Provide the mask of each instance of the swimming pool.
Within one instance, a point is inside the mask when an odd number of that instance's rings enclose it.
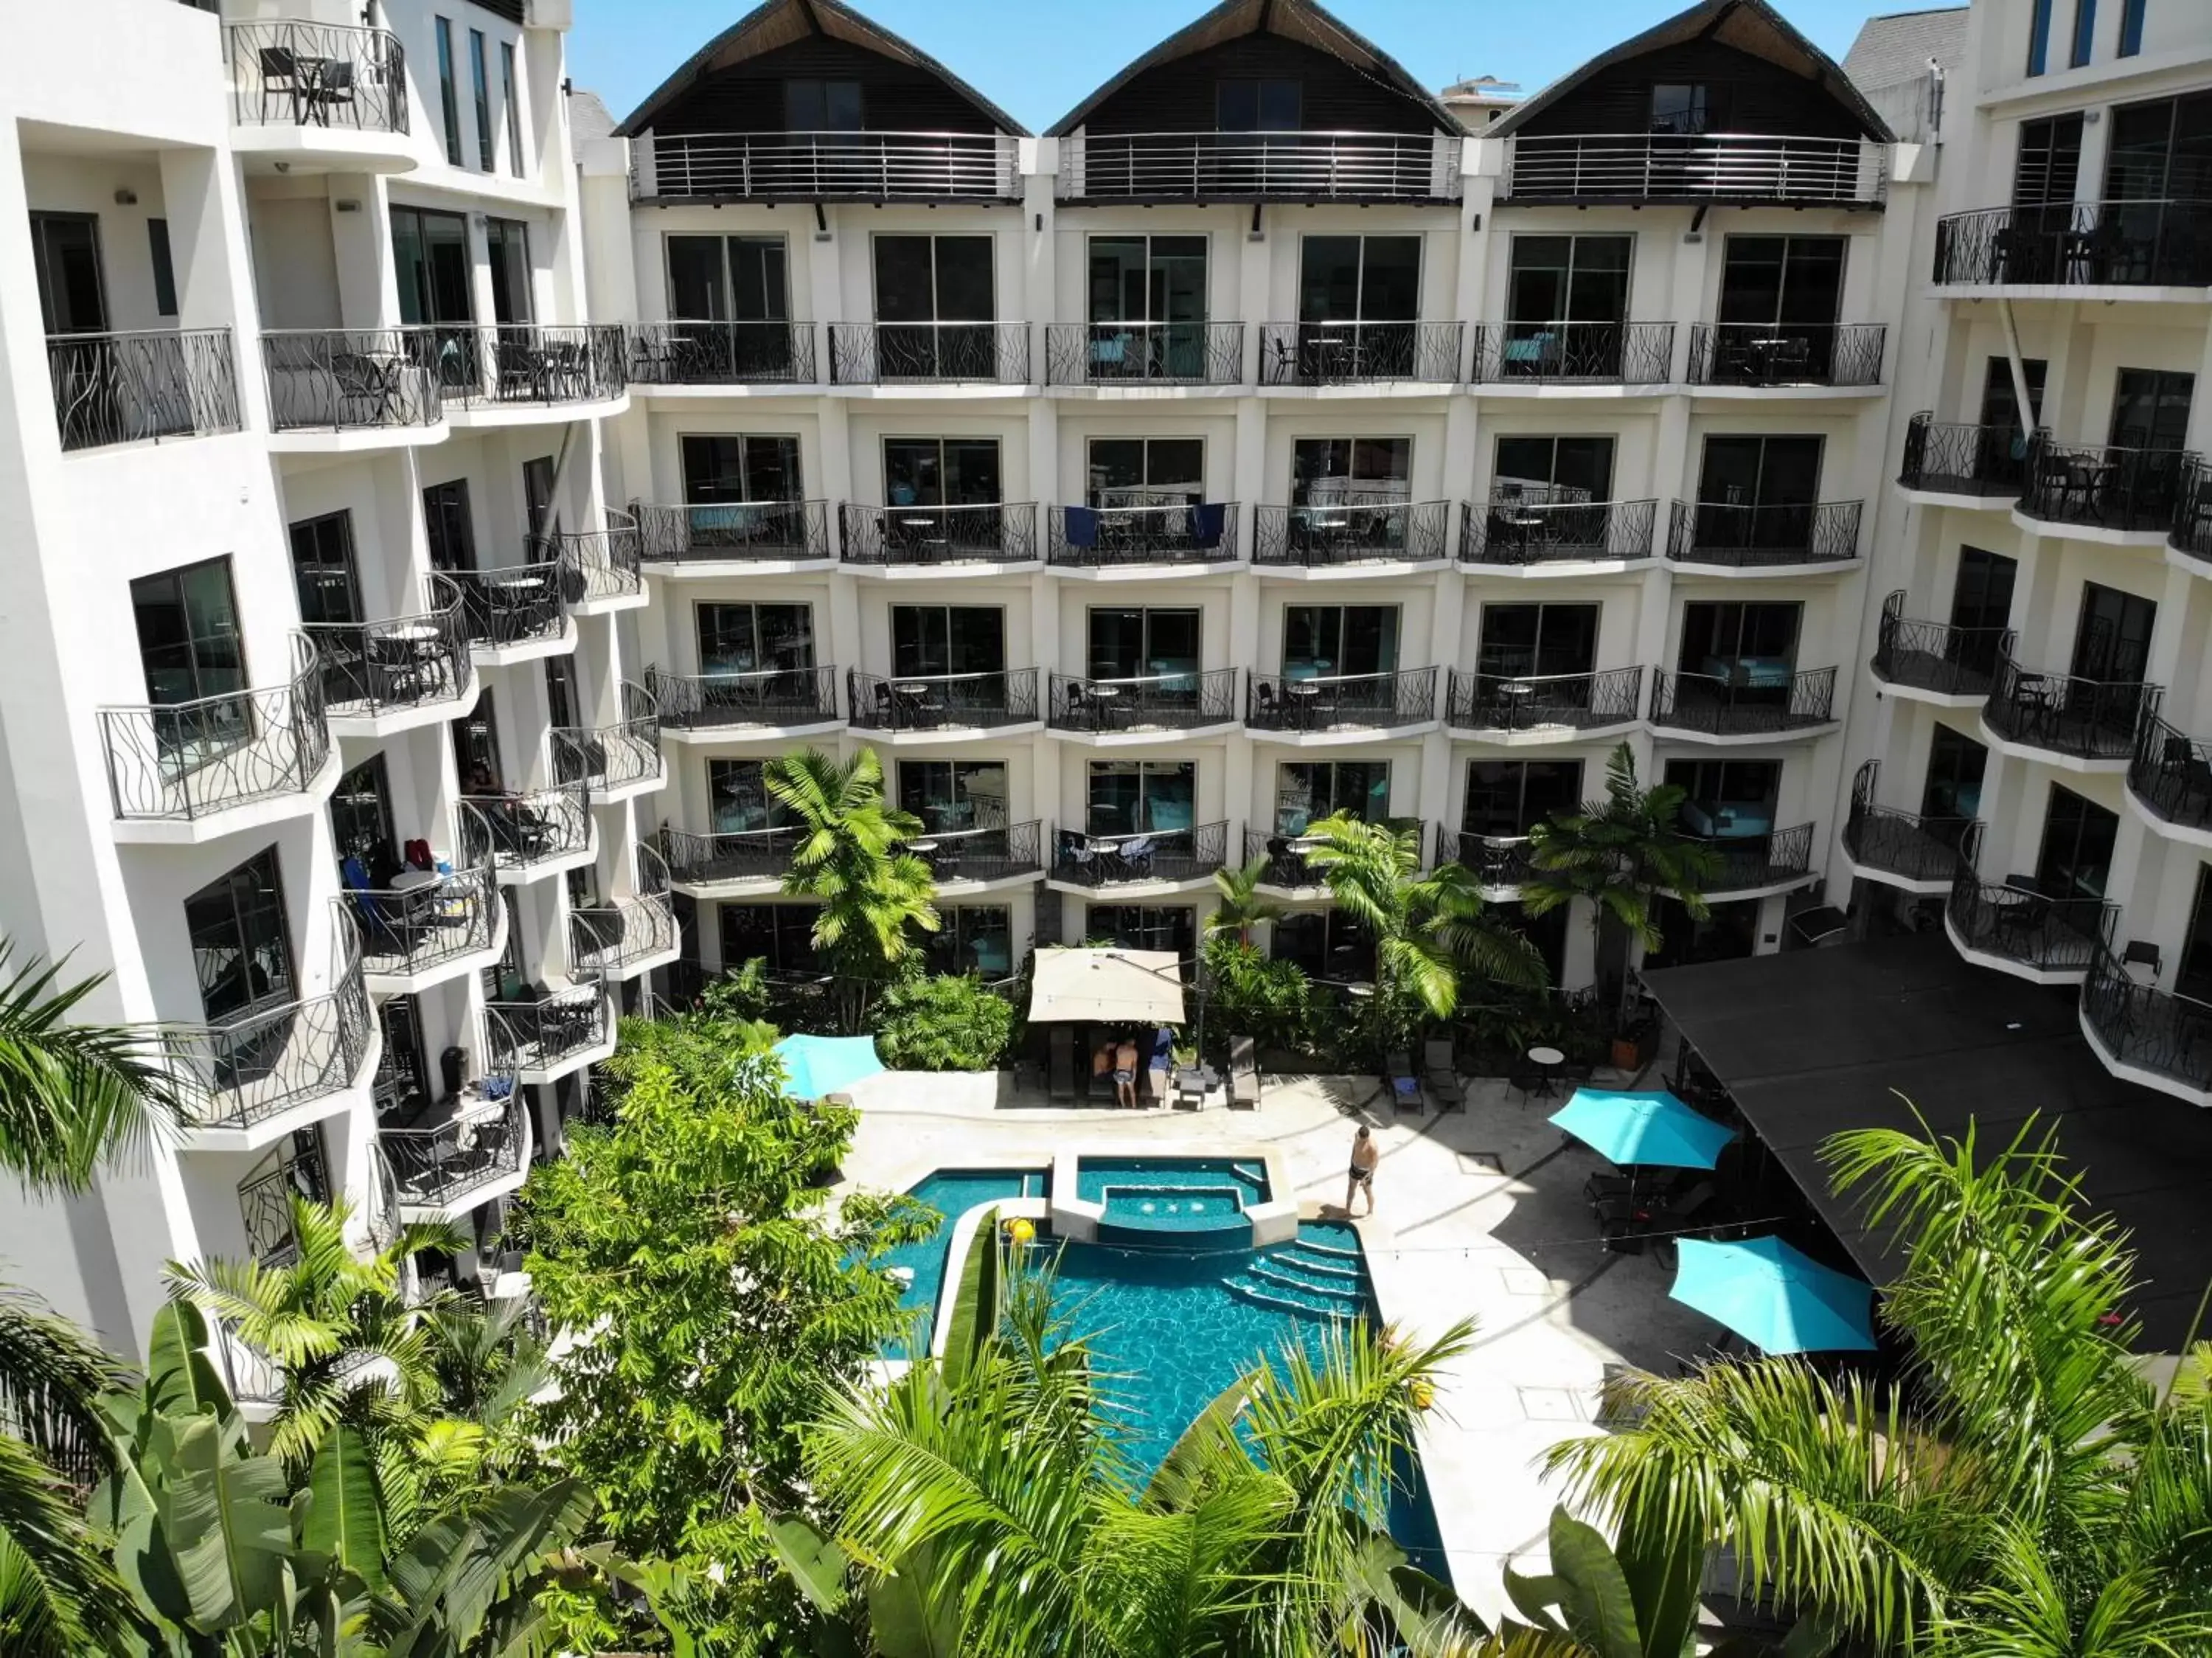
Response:
[[[886,1270],[905,1269],[909,1275],[902,1294],[901,1308],[908,1314],[910,1327],[924,1315],[933,1315],[945,1272],[953,1222],[971,1207],[1019,1197],[1042,1197],[1048,1189],[1049,1170],[1040,1168],[939,1169],[908,1189],[908,1194],[937,1209],[946,1219],[927,1239],[888,1250],[879,1265]],[[903,1332],[883,1348],[885,1357],[909,1357],[907,1336]]]

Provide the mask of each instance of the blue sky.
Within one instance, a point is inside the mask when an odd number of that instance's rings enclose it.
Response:
[[[1042,131],[1124,64],[1211,7],[1209,0],[854,0],[859,8],[947,64],[1033,131]],[[1520,83],[1530,92],[1619,41],[1681,9],[1685,0],[1342,0],[1330,9],[1432,87],[1485,73]],[[575,24],[568,43],[568,69],[576,84],[599,93],[618,120],[704,42],[751,9],[751,0],[576,0]],[[1840,59],[1866,16],[1916,8],[1912,0],[1781,0],[1781,10],[1818,46]]]

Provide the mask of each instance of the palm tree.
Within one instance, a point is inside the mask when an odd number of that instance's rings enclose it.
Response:
[[[834,995],[846,1030],[864,1029],[868,996],[915,952],[915,932],[934,932],[939,925],[933,878],[926,862],[898,849],[925,829],[918,817],[886,803],[881,761],[872,749],[862,748],[843,764],[811,749],[769,761],[764,769],[768,790],[794,818],[805,834],[783,882],[785,893],[821,899],[811,939],[834,978]]]
[[[1209,934],[1234,930],[1241,945],[1250,945],[1252,927],[1276,921],[1286,912],[1284,905],[1258,891],[1270,868],[1270,860],[1263,856],[1237,869],[1216,870],[1213,879],[1219,896],[1218,906],[1205,925]]]
[[[1530,828],[1528,871],[1521,884],[1524,912],[1537,917],[1582,898],[1591,904],[1596,974],[1601,985],[1625,984],[1628,940],[1633,939],[1649,952],[1662,943],[1655,909],[1661,895],[1674,895],[1692,918],[1704,919],[1710,912],[1702,892],[1720,869],[1718,856],[1677,826],[1686,791],[1673,784],[1639,785],[1632,751],[1625,741],[1608,757],[1606,796]]]
[[[1487,912],[1476,877],[1459,864],[1445,864],[1421,877],[1419,826],[1366,822],[1340,813],[1309,825],[1307,862],[1319,871],[1336,907],[1361,923],[1374,942],[1376,983],[1360,1016],[1379,1058],[1407,1043],[1422,1017],[1446,1020],[1457,1009],[1462,972],[1496,983],[1534,987],[1548,982],[1548,968],[1528,939]]]
[[[2028,1125],[2002,1151],[1984,1160],[1971,1128],[1955,1143],[1875,1129],[1837,1136],[1826,1148],[1839,1192],[1866,1187],[1869,1225],[1896,1227],[1904,1242],[1904,1267],[1884,1295],[1884,1317],[1910,1350],[1913,1375],[1901,1384],[1832,1380],[1793,1357],[1714,1363],[1686,1379],[1631,1378],[1609,1402],[1635,1425],[1551,1452],[1578,1496],[1634,1532],[1682,1526],[1729,1548],[1773,1596],[1875,1649],[1970,1658],[2177,1658],[2212,1644],[2212,1399],[2170,1387],[2164,1397],[2136,1368],[2130,1350],[2131,1257],[2109,1222],[2083,1217],[2051,1138]]]

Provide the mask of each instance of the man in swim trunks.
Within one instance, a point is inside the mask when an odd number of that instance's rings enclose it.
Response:
[[[1379,1143],[1374,1139],[1369,1128],[1364,1125],[1358,1129],[1351,1151],[1347,1191],[1345,1209],[1349,1216],[1353,1195],[1364,1191],[1367,1196],[1369,1207],[1366,1213],[1371,1216],[1374,1211],[1373,1177],[1380,1158]]]
[[[1137,1105],[1135,1084],[1138,1054],[1134,1040],[1125,1034],[1115,1051],[1113,1076],[1117,1106],[1134,1108]]]

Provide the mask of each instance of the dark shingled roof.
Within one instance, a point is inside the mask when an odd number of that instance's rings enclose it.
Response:
[[[1867,1126],[1913,1130],[1915,1106],[1937,1137],[1961,1136],[1971,1117],[1983,1148],[2001,1149],[2033,1115],[2050,1129],[2090,1212],[2106,1214],[2130,1233],[2141,1290],[2130,1311],[2142,1322],[2138,1345],[2150,1353],[2179,1351],[2212,1269],[2212,1112],[2112,1076],[2081,1035],[2073,991],[2033,984],[1965,962],[1941,933],[1650,972],[1644,977],[1651,994],[1869,1276],[1879,1284],[1896,1270],[1891,1238],[1869,1231],[1857,1202],[1832,1192],[1819,1146],[1835,1131]]]
[[[1863,24],[1842,64],[1844,71],[1857,87],[1870,92],[1914,79],[1925,73],[1931,57],[1948,71],[1956,70],[1963,61],[1968,14],[1967,7],[1961,6],[1871,17]]]

